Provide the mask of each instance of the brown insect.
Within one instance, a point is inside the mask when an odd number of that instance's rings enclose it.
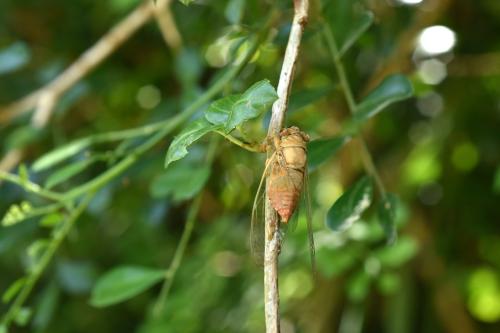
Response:
[[[307,156],[307,143],[309,140],[309,136],[297,127],[293,126],[282,130],[278,137],[273,138],[272,147],[268,144],[268,149],[274,148],[274,152],[266,162],[266,166],[259,185],[252,212],[252,230],[251,237],[252,251],[256,254],[255,244],[261,245],[259,241],[255,241],[255,226],[259,223],[257,216],[257,209],[264,180],[268,176],[267,196],[270,200],[271,206],[275,209],[283,223],[288,224],[299,203],[301,195],[304,191],[306,202],[307,225],[313,270],[314,268],[314,243],[312,231],[309,194],[308,189]]]

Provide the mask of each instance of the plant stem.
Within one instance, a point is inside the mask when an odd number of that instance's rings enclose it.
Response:
[[[224,133],[223,131],[218,130],[214,131],[216,132],[231,142],[251,152],[255,152],[260,153],[266,152],[266,150],[265,145],[259,144],[252,144],[244,142],[233,136],[229,134]]]
[[[263,38],[264,33],[261,33],[257,39],[252,44],[249,51],[243,60],[228,69],[205,93],[178,115],[172,118],[162,122],[159,131],[138,147],[134,151],[112,167],[94,179],[67,192],[64,195],[65,198],[75,198],[91,190],[95,190],[100,188],[120,174],[135,162],[142,155],[185,121],[189,119],[198,109],[208,102],[220,92],[224,87],[228,83],[234,78],[253,56]],[[151,125],[156,126],[161,123]]]
[[[350,113],[354,115],[357,111],[357,106],[347,77],[335,39],[333,34],[325,23],[323,23],[323,30],[328,47],[332,56],[333,60],[339,79]],[[380,176],[374,164],[373,160],[366,143],[361,134],[359,134],[359,144],[362,162],[367,173],[371,175],[375,181],[378,190],[383,199],[386,195],[386,191]]]
[[[70,214],[62,225],[60,229],[56,230],[51,241],[40,260],[28,277],[27,277],[26,282],[7,312],[3,317],[0,324],[8,327],[15,318],[34,286],[49,263],[54,254],[71,229],[75,222],[87,207],[94,195],[94,193],[89,193],[81,202],[75,210]]]
[[[59,202],[66,201],[68,200],[63,196],[61,194],[44,189],[39,185],[28,180],[22,178],[14,174],[8,173],[0,170],[0,179],[5,180],[18,185],[27,191],[38,195],[47,199]]]
[[[189,209],[185,226],[181,238],[177,247],[170,265],[166,272],[164,282],[161,289],[160,294],[155,304],[153,312],[154,316],[160,315],[163,309],[170,290],[175,278],[177,272],[181,263],[195,224],[197,215],[201,204],[202,197],[202,193],[199,193],[192,203]],[[218,143],[218,138],[214,137],[211,141],[207,154],[206,160],[206,164],[211,165],[214,159],[217,145]]]
[[[264,297],[266,328],[266,333],[280,333],[279,299],[278,276],[278,259],[281,245],[281,241],[279,231],[279,219],[267,196],[267,189],[269,185],[269,181],[267,178],[266,185],[265,214],[265,237],[264,260]],[[277,89],[278,99],[273,105],[271,118],[268,130],[268,140],[278,136],[282,128],[288,103],[302,36],[308,17],[309,0],[294,0],[294,16],[281,71]],[[268,150],[268,161],[274,152]]]

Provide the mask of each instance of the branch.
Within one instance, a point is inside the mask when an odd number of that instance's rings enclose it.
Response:
[[[53,238],[34,269],[30,272],[24,285],[9,309],[2,318],[0,322],[0,326],[8,327],[14,319],[31,292],[33,288],[50,262],[55,253],[72,228],[75,222],[84,211],[90,202],[94,195],[94,193],[89,193],[81,202],[77,208],[69,215],[58,230],[53,233]]]
[[[284,58],[277,90],[278,100],[273,104],[272,115],[268,131],[268,140],[278,135],[283,125],[285,114],[288,104],[292,83],[292,79],[294,74],[302,36],[308,17],[309,0],[294,0],[294,17]],[[266,192],[265,209],[265,242],[264,265],[264,285],[266,333],[280,333],[279,299],[278,278],[278,258],[280,250],[279,220],[275,211],[271,205]],[[268,152],[268,160],[269,158],[273,152]],[[270,185],[266,181],[266,188]]]
[[[357,112],[357,107],[352,90],[348,81],[347,77],[334,36],[325,23],[323,29],[330,53],[331,53],[336,70],[339,77],[339,81],[346,99],[349,111],[353,115]],[[386,191],[380,176],[376,168],[369,150],[365,141],[360,133],[358,136],[359,140],[359,144],[362,162],[367,173],[371,175],[375,181],[378,190],[383,199],[386,195]]]
[[[0,113],[0,123],[6,123],[11,119],[32,109],[36,109],[32,117],[32,122],[35,127],[43,127],[49,119],[59,99],[63,94],[94,69],[137,31],[141,27],[151,19],[153,15],[165,7],[171,1],[163,0],[154,5],[153,1],[145,1],[126,17],[116,25],[90,48],[86,51],[71,65],[57,77],[44,87],[31,93],[25,97],[3,108],[3,112]]]
[[[199,210],[201,205],[203,193],[199,193],[192,203],[187,214],[187,218],[182,235],[171,262],[166,272],[164,282],[157,300],[154,306],[153,313],[155,316],[159,316],[162,312],[167,298],[174,281],[177,272],[181,263],[189,241],[191,237]],[[208,148],[207,155],[205,159],[205,164],[212,165],[214,159],[219,139],[218,137],[213,137]]]
[[[182,38],[178,30],[171,12],[170,5],[173,0],[159,0],[157,6],[154,13],[159,27],[163,37],[168,47],[172,49],[174,52],[178,53],[182,47]]]

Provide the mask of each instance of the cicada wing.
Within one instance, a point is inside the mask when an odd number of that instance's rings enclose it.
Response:
[[[307,165],[304,174],[304,186],[303,190],[305,199],[307,229],[311,262],[311,265],[314,278],[317,274],[316,266],[315,249],[314,237],[313,232],[312,217],[311,200],[309,188],[309,178]]]
[[[265,232],[264,228],[265,198],[265,182],[270,166],[273,162],[275,157],[275,153],[267,160],[266,165],[260,180],[253,204],[252,211],[249,243],[252,256],[257,264],[263,264],[264,242]]]

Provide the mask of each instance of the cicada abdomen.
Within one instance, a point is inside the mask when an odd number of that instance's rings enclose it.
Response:
[[[272,206],[277,212],[281,218],[282,222],[287,223],[297,207],[304,183],[304,178],[306,170],[307,156],[307,143],[309,140],[309,136],[296,127],[291,127],[282,130],[278,139],[275,144],[276,154],[271,166],[267,191],[268,196]]]

